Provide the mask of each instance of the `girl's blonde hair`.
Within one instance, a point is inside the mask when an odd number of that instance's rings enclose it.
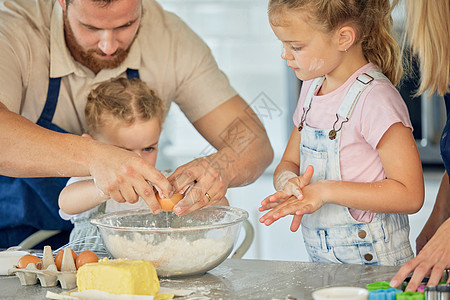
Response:
[[[351,0],[270,0],[268,11],[270,22],[275,26],[283,24],[286,13],[291,14],[296,11],[301,12],[306,12],[313,23],[325,33],[330,33],[346,25],[352,26],[355,30],[357,35],[355,43],[361,43],[363,53],[366,59],[380,68],[381,72],[387,76],[393,84],[397,84],[401,78],[402,72],[402,65],[400,57],[400,49],[397,42],[393,37],[393,21],[391,15],[391,9],[390,0],[369,0],[365,1]]]
[[[435,91],[442,96],[449,92],[450,39],[450,27],[449,23],[450,15],[450,4],[449,0],[408,0],[405,1],[407,18],[406,19],[406,37],[412,50],[412,54],[417,55],[419,62],[419,68],[421,72],[421,76],[420,85],[416,93],[416,96],[423,94],[428,89],[430,97]],[[403,49],[406,48],[404,43]]]
[[[111,117],[129,124],[131,124],[137,120],[149,120],[153,118],[158,118],[161,126],[164,120],[165,110],[162,101],[144,82],[139,79],[116,78],[101,83],[89,93],[85,109],[85,115],[89,133],[94,134],[98,133],[98,128],[104,126]]]

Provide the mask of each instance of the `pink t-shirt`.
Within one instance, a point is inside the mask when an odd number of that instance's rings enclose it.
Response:
[[[342,129],[340,147],[340,165],[341,177],[342,181],[361,182],[371,182],[383,180],[386,176],[376,148],[380,140],[391,125],[399,122],[412,129],[407,108],[400,94],[390,82],[382,80],[375,80],[367,87],[361,95],[348,122],[343,124]],[[327,95],[313,96],[312,105],[306,119],[306,124],[310,127],[320,129],[331,129],[336,119],[336,114],[345,96],[353,83],[360,74],[376,69],[375,65],[370,63],[357,70],[342,86]],[[295,126],[298,127],[302,115],[304,102],[307,92],[312,84],[312,80],[303,83],[297,107],[293,117]],[[349,209],[352,216],[360,222],[369,222],[373,220],[375,213],[353,209]]]

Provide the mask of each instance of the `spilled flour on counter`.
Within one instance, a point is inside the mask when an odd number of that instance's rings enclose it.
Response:
[[[206,238],[189,241],[185,238],[173,238],[169,236],[164,240],[158,243],[155,243],[153,236],[144,236],[137,234],[133,236],[133,240],[117,235],[111,235],[105,241],[111,254],[117,258],[131,258],[152,261],[159,274],[162,273],[162,275],[174,273],[189,273],[193,270],[199,270],[206,269],[216,264],[226,258],[229,254],[233,245],[233,241],[216,240],[211,238]]]

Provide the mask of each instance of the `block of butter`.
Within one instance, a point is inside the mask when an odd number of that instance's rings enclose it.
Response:
[[[141,295],[155,295],[159,292],[160,288],[159,280],[155,269],[151,262],[142,260],[122,259],[115,259],[111,260],[105,258],[96,263],[89,263],[80,267],[77,272],[77,283],[79,292],[87,290],[99,290],[114,294]]]

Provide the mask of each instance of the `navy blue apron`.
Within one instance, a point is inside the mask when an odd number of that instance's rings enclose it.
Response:
[[[15,178],[0,175],[0,248],[5,248],[17,245],[30,235],[39,230],[61,230],[61,233],[36,246],[37,249],[42,248],[44,244],[52,246],[52,249],[56,249],[65,244],[69,241],[70,230],[74,227],[70,221],[64,221],[59,215],[58,199],[61,191],[66,185],[68,178],[64,177],[26,178]],[[46,102],[43,110],[36,124],[50,130],[62,133],[66,133],[66,131],[52,123],[58,100],[61,82],[61,78],[50,78]],[[139,78],[139,74],[137,70],[127,69],[127,78]]]

